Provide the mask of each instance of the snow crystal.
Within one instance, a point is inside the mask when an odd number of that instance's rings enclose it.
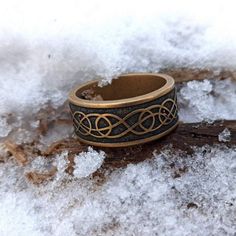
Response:
[[[68,157],[68,153],[69,152],[65,151],[60,154],[56,155],[55,160],[54,167],[55,165],[57,169],[56,178],[57,181],[67,178],[69,178],[69,176],[66,172],[66,170],[68,166],[69,162]]]
[[[216,80],[205,80],[203,81],[191,81],[181,88],[178,94],[178,99],[180,110],[180,119],[185,122],[199,122],[203,120],[210,121],[221,119],[236,119],[236,81],[226,80],[222,81]]]
[[[11,129],[11,128],[7,121],[6,117],[0,117],[0,138],[3,137],[5,137],[10,133]]]
[[[225,128],[218,136],[218,140],[221,142],[229,142],[231,139],[231,133],[229,129],[227,128]]]
[[[88,150],[89,151],[80,153],[78,156],[75,156],[75,161],[74,159],[75,164],[75,168],[73,173],[75,177],[79,178],[86,177],[87,177],[101,167],[102,164],[105,157],[105,153],[102,151],[96,152],[98,151],[93,150],[93,148],[92,147],[88,147]]]
[[[48,165],[50,161],[49,159],[42,156],[37,156],[39,157],[34,157],[34,158],[31,163],[31,167],[30,168],[35,171],[39,171],[40,172],[45,170]]]
[[[3,236],[23,236],[28,235],[37,236],[41,236],[42,234],[41,232],[37,230],[37,220],[34,214],[34,212],[30,212],[29,210],[29,206],[31,206],[32,198],[28,194],[22,193],[18,193],[18,197],[16,199],[16,196],[14,192],[10,192],[12,193],[8,193],[1,199],[0,204],[1,211],[0,218],[0,235]],[[22,201],[22,198],[24,198],[24,201]]]

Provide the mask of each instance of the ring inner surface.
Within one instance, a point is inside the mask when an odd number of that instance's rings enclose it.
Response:
[[[84,91],[88,90],[92,90],[93,94],[101,96],[103,100],[113,100],[126,99],[135,97],[147,94],[148,93],[152,92],[161,88],[167,83],[166,79],[162,77],[149,75],[133,75],[131,76],[129,75],[119,76],[118,78],[113,80],[111,84],[101,87],[98,86],[98,82],[94,82],[94,83],[83,87],[76,92],[76,96],[78,97],[87,100],[82,95]]]

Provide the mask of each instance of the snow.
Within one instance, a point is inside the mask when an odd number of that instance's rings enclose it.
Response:
[[[211,147],[207,146],[200,148],[196,148],[193,155],[172,152],[171,148],[163,149],[162,154],[154,154],[154,159],[137,164],[131,164],[125,168],[116,170],[105,176],[106,181],[102,183],[90,178],[74,178],[69,180],[65,178],[55,179],[47,184],[35,187],[27,183],[19,168],[12,161],[1,165],[1,210],[0,221],[2,235],[17,235],[17,233],[36,235],[151,235],[157,234],[166,235],[221,235],[225,234],[233,235],[236,229],[235,220],[235,206],[236,188],[234,184],[236,177],[235,173],[236,165],[236,150],[220,146]],[[175,173],[180,169],[184,170],[177,178]]]
[[[1,142],[7,137],[11,137],[17,144],[30,142],[34,137],[32,130],[38,127],[39,122],[34,115],[49,104],[56,109],[65,102],[68,92],[74,85],[99,77],[109,81],[120,73],[138,71],[157,71],[167,68],[176,68],[211,69],[217,74],[221,69],[236,71],[236,61],[235,1],[226,0],[210,1],[177,0],[155,1],[110,1],[106,0],[82,1],[67,0],[55,1],[8,0],[1,1],[0,16],[0,132]],[[161,154],[153,153],[153,159],[104,173],[102,177],[91,175],[101,168],[106,154],[101,151],[89,148],[75,157],[74,177],[64,172],[69,164],[67,151],[58,154],[52,159],[42,156],[35,157],[30,166],[21,167],[7,154],[3,143],[0,144],[0,236],[29,235],[35,236],[60,235],[214,235],[234,235],[236,231],[236,148],[223,146],[230,139],[230,130],[225,130],[218,136],[223,145],[195,148],[192,155],[181,152],[175,152],[168,146],[163,149]],[[218,119],[236,119],[236,83],[229,78],[223,81],[215,80],[214,76],[202,81],[193,81],[182,84],[178,89],[178,98],[180,110],[180,121],[187,122],[211,121]],[[32,184],[24,176],[29,171],[46,171],[53,166],[57,168],[57,174],[52,180],[38,186]],[[43,148],[50,143],[66,137],[71,133],[71,129],[60,125],[39,139]]]
[[[230,142],[231,138],[231,133],[229,129],[227,128],[225,128],[218,136],[218,140],[221,142]]]
[[[8,124],[6,117],[1,117],[0,120],[0,133],[2,137],[6,137],[9,133],[11,130],[11,128]]]
[[[29,204],[32,200],[31,196],[28,195],[24,193],[17,193],[17,199],[14,192],[12,192],[5,194],[5,195],[1,200],[0,205],[1,209],[0,222],[0,235],[5,236],[9,235],[12,236],[19,236],[32,235],[36,236],[43,235],[37,229],[37,220],[35,217],[34,212],[30,212],[29,209],[30,204]],[[24,199],[24,201],[21,200]]]
[[[77,156],[75,156],[75,161],[74,159],[75,164],[75,168],[73,172],[73,175],[78,178],[88,177],[89,175],[93,173],[100,168],[105,158],[105,152],[101,151],[98,152],[94,150],[93,149],[92,147],[88,147],[88,151],[86,152],[82,152]]]
[[[180,119],[185,122],[199,122],[203,120],[210,122],[219,119],[236,119],[236,83],[229,79],[223,81],[213,80],[195,81],[191,81],[181,88],[178,95],[178,98],[180,110]]]

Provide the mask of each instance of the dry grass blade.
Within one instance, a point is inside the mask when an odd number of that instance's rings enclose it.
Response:
[[[57,169],[58,168],[54,167],[52,169],[46,172],[42,173],[32,171],[27,173],[26,172],[26,177],[31,183],[36,184],[36,185],[41,184],[46,181],[51,180],[55,175],[57,171]]]
[[[15,158],[17,162],[21,165],[26,165],[28,162],[27,154],[24,151],[22,147],[23,146],[17,145],[11,141],[9,140],[5,141],[4,143],[7,151],[11,153]]]

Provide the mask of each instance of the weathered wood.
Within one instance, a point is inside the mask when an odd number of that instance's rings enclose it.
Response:
[[[165,73],[171,76],[175,79],[176,83],[186,82],[194,80],[214,79],[219,80],[229,79],[236,80],[236,71],[222,70],[218,72],[212,70],[204,69],[197,69],[181,68],[178,68],[174,69],[167,69],[159,71],[162,73]]]
[[[105,163],[105,165],[110,165],[114,167],[122,166],[126,165],[130,163],[134,163],[139,162],[152,157],[154,151],[160,152],[163,147],[167,145],[171,145],[174,150],[181,150],[191,154],[193,150],[192,147],[195,146],[199,146],[219,144],[224,144],[230,146],[236,145],[236,119],[231,121],[217,121],[212,124],[204,123],[180,123],[176,130],[169,135],[161,139],[146,144],[125,148],[94,148],[98,150],[103,150],[106,152],[107,156]],[[44,154],[48,156],[67,150],[71,155],[81,153],[79,152],[84,151],[88,148],[85,144],[81,144],[76,138],[70,138],[68,139],[64,139],[53,144],[48,148]],[[228,142],[220,142],[218,136],[225,128],[229,129],[231,133],[231,140]]]
[[[199,146],[219,144],[224,144],[230,146],[236,145],[236,121],[234,120],[232,121],[217,121],[212,124],[202,123],[192,123],[188,124],[184,123],[180,123],[176,130],[171,134],[159,140],[136,147],[115,149],[103,149],[107,154],[106,163],[113,163],[113,165],[120,165],[120,160],[122,160],[122,164],[126,164],[130,163],[139,162],[152,157],[154,151],[160,152],[163,147],[167,145],[171,145],[174,150],[180,150],[184,151],[190,155],[193,151],[193,146]],[[226,142],[224,143],[220,142],[218,136],[225,128],[229,129],[231,133],[231,138],[230,142]]]
[[[102,167],[92,175],[101,177],[105,174],[104,169],[111,168],[116,168],[125,166],[131,163],[137,163],[153,157],[153,152],[160,153],[165,146],[170,146],[172,151],[181,151],[190,154],[193,152],[193,146],[199,146],[221,144],[229,146],[229,147],[236,146],[236,120],[230,121],[217,121],[212,124],[202,123],[190,123],[188,124],[180,123],[174,132],[163,138],[146,144],[134,146],[126,148],[94,148],[98,150],[103,150],[106,154],[106,158]],[[28,144],[16,145],[9,141],[5,142],[5,149],[13,156],[14,156],[18,163],[22,165],[26,165],[28,161],[33,160],[34,156],[42,155],[46,158],[56,158],[56,154],[62,153],[64,151],[68,151],[68,164],[66,172],[73,175],[74,165],[74,157],[80,153],[87,150],[88,146],[79,142],[75,137],[63,139],[51,144],[45,151],[38,150],[37,142],[33,142]],[[31,182],[35,184],[40,184],[53,178],[57,171],[55,167],[52,168],[42,173],[31,171],[26,174],[26,178]],[[223,143],[219,141],[219,135],[226,127],[230,132],[230,140]],[[180,172],[184,172],[184,169],[176,169],[176,177],[180,176]]]

